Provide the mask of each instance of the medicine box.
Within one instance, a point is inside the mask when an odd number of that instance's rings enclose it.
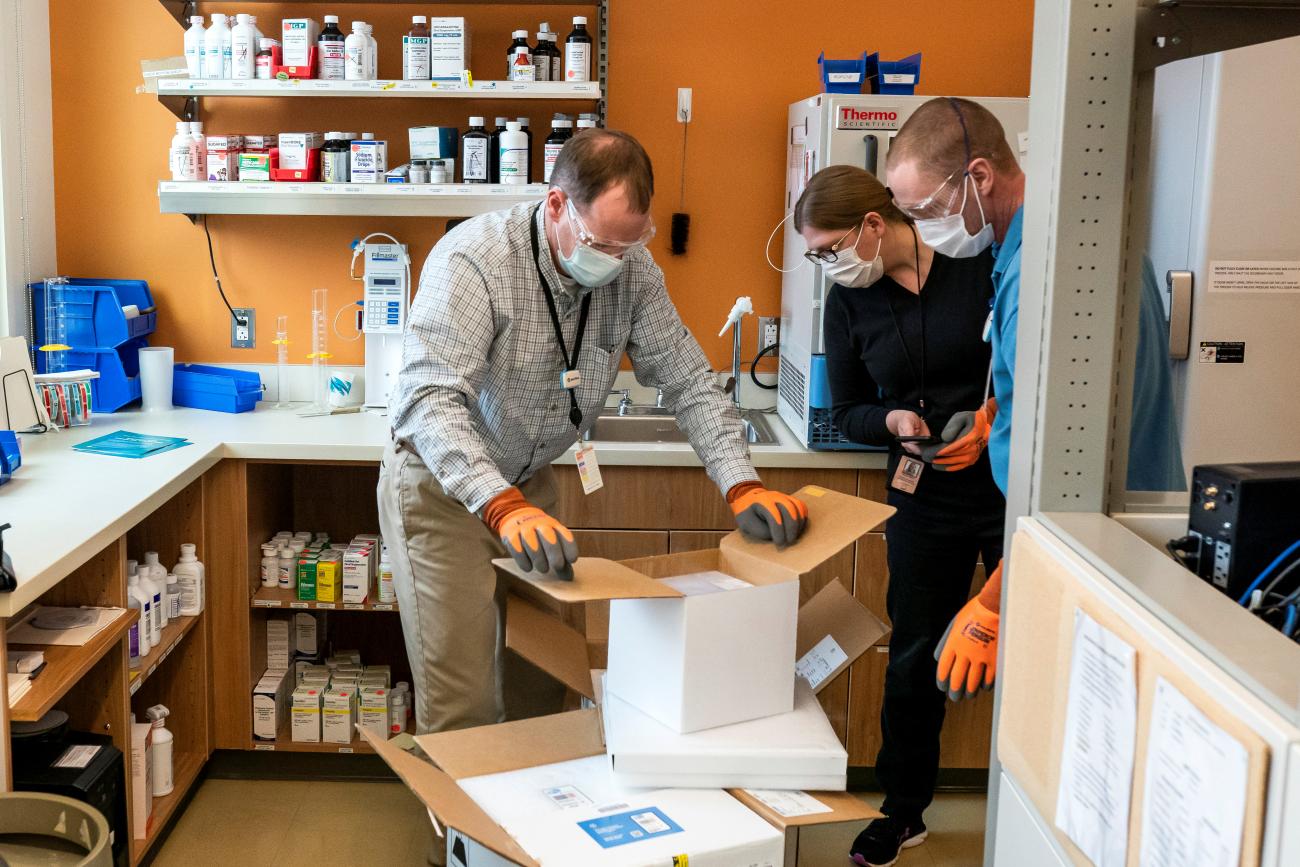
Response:
[[[242,182],[252,182],[271,181],[270,171],[271,162],[269,153],[251,153],[245,152],[239,156],[238,180]]]
[[[246,153],[261,152],[269,152],[270,149],[277,146],[277,134],[252,134],[243,136],[244,145],[242,150]]]
[[[368,546],[354,545],[343,556],[342,602],[347,603],[364,603],[368,597],[372,574],[373,548]]]
[[[322,711],[322,741],[326,743],[350,744],[354,735],[357,713],[357,695],[355,689],[332,687],[324,692]]]
[[[291,680],[288,669],[268,669],[254,688],[252,698],[253,732],[255,739],[272,740],[276,739],[279,725],[284,724],[291,694]]]
[[[266,621],[266,632],[267,668],[274,670],[289,669],[292,654],[290,632],[291,634],[291,620],[287,617],[269,616]]]
[[[459,130],[454,127],[424,126],[409,128],[410,160],[454,159],[457,155]]]
[[[336,559],[323,559],[316,562],[315,573],[315,582],[316,601],[321,602],[339,602],[341,595],[341,563]]]
[[[279,159],[278,168],[283,169],[305,170],[310,167],[310,151],[320,149],[323,144],[323,136],[315,131],[306,133],[280,133],[278,137]]]
[[[308,685],[300,685],[293,691],[291,713],[291,737],[294,742],[320,743],[322,735],[322,688]]]
[[[134,839],[147,839],[152,812],[153,786],[152,723],[133,723],[131,730],[131,747],[130,764],[132,777],[131,794],[132,823]]]
[[[316,47],[319,34],[319,23],[313,19],[305,18],[282,19],[282,33],[281,44],[282,66],[309,66],[312,59],[311,49]]]
[[[207,153],[206,174],[206,180],[216,182],[229,182],[239,180],[239,168],[241,156],[238,152],[210,151]]]
[[[793,707],[800,579],[883,522],[894,510],[888,506],[810,485],[796,494],[809,508],[808,528],[798,544],[779,550],[769,543],[750,541],[736,531],[724,538],[717,549],[659,556],[619,563],[586,557],[576,562],[573,582],[520,571],[512,559],[493,562],[517,592],[570,604],[610,599],[607,690],[674,731],[685,733],[792,711]]]
[[[210,153],[215,151],[239,153],[244,149],[244,139],[242,135],[206,135],[205,140],[206,149]]]
[[[336,651],[331,658],[338,664],[345,665],[351,664],[360,666],[362,662],[360,651],[356,649],[341,649]]]
[[[469,34],[464,17],[431,17],[429,21],[430,35],[430,67],[431,79],[435,81],[455,81],[460,79],[462,72],[469,67],[470,45]]]
[[[297,598],[301,601],[317,601],[317,589],[318,559],[314,556],[301,556],[296,563],[296,580]]]
[[[381,678],[386,686],[391,686],[391,669],[389,665],[370,665],[365,667],[365,677],[369,678],[373,677],[377,678]]]
[[[377,736],[387,738],[389,729],[389,714],[391,703],[389,690],[382,686],[361,687],[359,694],[359,724],[364,728],[368,728],[375,732]]]
[[[387,142],[378,140],[354,140],[350,147],[350,175],[352,183],[383,183],[387,170]]]
[[[316,657],[321,651],[320,620],[315,614],[307,612],[296,612],[293,617],[294,635],[294,653],[300,657]]]

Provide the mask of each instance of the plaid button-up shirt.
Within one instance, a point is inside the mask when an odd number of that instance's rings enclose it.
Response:
[[[615,282],[593,290],[563,284],[551,258],[540,211],[534,217],[531,203],[465,221],[440,240],[425,262],[404,338],[402,368],[389,405],[395,437],[412,447],[448,493],[476,513],[505,488],[524,481],[565,452],[579,437],[570,420],[570,399],[560,380],[565,367],[538,276],[539,266],[553,292],[567,348],[572,352],[583,294],[594,293],[578,363],[582,381],[575,392],[586,431],[604,406],[625,351],[641,384],[660,388],[712,479],[724,492],[740,482],[757,480],[737,412],[723,392],[702,351],[668,298],[662,273],[645,248],[630,251]],[[537,220],[540,259],[535,265],[529,240],[531,219]]]

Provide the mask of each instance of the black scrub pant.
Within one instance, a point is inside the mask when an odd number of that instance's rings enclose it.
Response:
[[[908,495],[891,490],[889,500],[899,511],[889,519],[885,531],[889,572],[887,609],[892,625],[881,722],[883,740],[876,764],[877,777],[886,795],[882,808],[886,815],[918,819],[933,798],[940,758],[940,736],[947,698],[937,687],[934,651],[951,620],[967,601],[978,555],[990,573],[1002,556],[1004,509],[953,510],[928,508]]]

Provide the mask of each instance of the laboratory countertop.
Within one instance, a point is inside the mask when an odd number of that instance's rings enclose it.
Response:
[[[12,523],[3,538],[18,577],[17,590],[0,594],[0,618],[15,614],[224,458],[282,461],[349,461],[378,463],[390,436],[387,416],[371,412],[302,418],[292,409],[275,409],[262,405],[252,413],[230,414],[182,408],[150,415],[137,410],[93,417],[92,425],[48,434],[22,436],[22,466],[0,490],[0,523]],[[769,417],[780,443],[750,448],[756,467],[871,469],[884,467],[883,453],[814,452],[803,448],[774,414]],[[70,446],[120,429],[149,434],[186,437],[193,445],[138,460],[79,453]],[[687,443],[596,443],[597,455],[604,466],[702,466]],[[567,454],[556,463],[573,461]]]

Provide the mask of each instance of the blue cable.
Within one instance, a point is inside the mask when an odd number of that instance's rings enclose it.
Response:
[[[1239,599],[1239,604],[1244,606],[1248,604],[1251,594],[1269,577],[1270,573],[1300,548],[1300,540],[1296,540],[1272,561],[1258,576]]]
[[[1281,630],[1285,636],[1291,637],[1296,628],[1297,622],[1300,618],[1300,612],[1294,604],[1287,606],[1285,617]]]

